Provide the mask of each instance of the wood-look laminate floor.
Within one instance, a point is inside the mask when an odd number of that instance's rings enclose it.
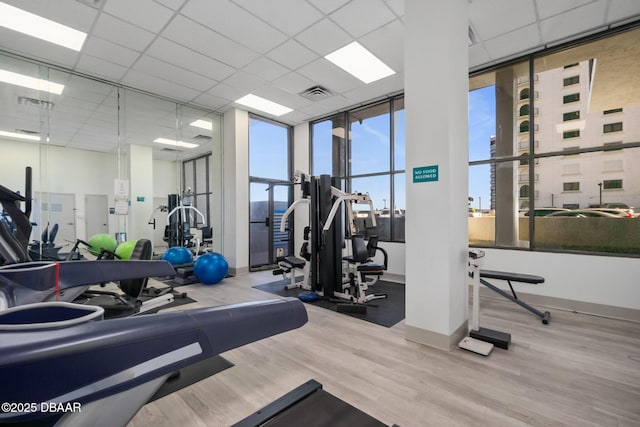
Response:
[[[390,425],[411,426],[640,426],[640,324],[552,309],[551,322],[546,326],[528,312],[508,301],[494,298],[481,298],[481,326],[512,333],[512,344],[508,351],[495,349],[488,358],[462,350],[445,352],[404,340],[404,322],[388,328],[308,305],[309,322],[302,328],[266,339],[222,354],[236,366],[147,405],[139,411],[129,426],[229,426],[311,378],[323,384],[325,390]],[[272,295],[250,287],[278,279],[267,272],[241,274],[214,286],[193,285],[182,288],[198,303],[178,308],[221,305],[254,300],[273,299]]]

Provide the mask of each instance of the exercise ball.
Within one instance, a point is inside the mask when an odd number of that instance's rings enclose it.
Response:
[[[190,250],[184,247],[179,247],[175,246],[177,247],[172,247],[165,251],[161,259],[168,261],[170,264],[175,265],[187,264],[193,262],[193,256],[190,251]]]
[[[123,242],[115,249],[115,253],[120,260],[126,260],[130,259],[132,253],[137,243],[137,240],[128,240]]]
[[[91,254],[97,256],[100,254],[101,249],[105,249],[114,252],[118,244],[118,243],[115,237],[105,233],[101,233],[93,236],[88,240],[89,247],[88,249]]]
[[[213,252],[209,253],[206,253],[198,257],[194,265],[194,275],[200,282],[206,285],[218,284],[228,273],[228,262],[221,254]]]

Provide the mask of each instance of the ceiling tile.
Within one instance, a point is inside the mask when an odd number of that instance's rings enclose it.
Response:
[[[404,5],[404,0],[384,0],[385,2],[394,13],[399,17],[400,17],[404,16],[405,12]]]
[[[212,2],[208,0],[189,0],[180,13],[231,39],[258,52],[263,53],[284,42],[287,38],[285,34],[252,15],[238,6],[228,1],[218,2]]]
[[[357,88],[362,82],[323,58],[313,62],[298,69],[297,72],[315,82],[325,87],[334,93],[340,93]]]
[[[344,46],[353,40],[347,33],[334,23],[328,19],[323,19],[298,35],[295,39],[311,50],[322,56],[326,55]]]
[[[95,36],[90,36],[86,41],[82,51],[83,54],[87,54],[101,59],[106,62],[112,62],[121,66],[130,67],[140,55],[140,53],[125,47],[113,43]]]
[[[323,13],[328,14],[334,11],[347,3],[352,0],[306,0],[311,4],[323,12]]]
[[[360,43],[382,61],[396,72],[400,71],[404,69],[404,25],[397,19],[390,23],[372,32],[361,38]]]
[[[266,81],[271,81],[276,79],[288,73],[290,70],[275,62],[265,57],[262,57],[243,68],[243,71],[257,76]]]
[[[295,72],[292,72],[272,82],[279,87],[289,92],[294,94],[298,94],[316,85],[316,82]]]
[[[484,47],[484,43],[477,43],[469,47],[468,55],[469,67],[471,69],[487,63],[491,61],[491,58],[488,53]]]
[[[303,107],[313,102],[296,94],[293,94],[275,86],[264,86],[254,92],[254,94],[261,97],[286,106],[295,110]]]
[[[58,65],[68,68],[73,68],[79,56],[79,52],[60,46],[1,27],[0,28],[0,47],[5,50],[22,54],[28,51],[30,58],[38,59],[47,63]]]
[[[265,80],[256,75],[247,73],[243,71],[240,71],[235,73],[228,78],[222,82],[228,85],[234,87],[241,88],[245,92],[244,94],[250,93],[254,90],[267,84]]]
[[[165,29],[161,35],[179,44],[192,49],[216,60],[235,68],[241,68],[257,58],[259,54],[215,32],[210,29],[187,18],[179,15],[174,18]]]
[[[404,73],[398,73],[393,75],[366,85],[360,86],[352,90],[342,93],[345,97],[352,100],[352,104],[365,102],[392,94],[397,93],[402,91],[404,87]]]
[[[299,111],[313,118],[316,118],[338,112],[345,109],[345,106],[351,105],[351,101],[341,95],[335,95],[324,100],[309,104],[309,105],[300,109]]]
[[[227,99],[231,101],[234,101],[249,93],[246,89],[234,87],[224,83],[220,83],[213,88],[206,92],[209,95],[224,99]]]
[[[535,4],[538,14],[538,19],[545,19],[558,14],[569,11],[576,8],[595,1],[593,0],[565,0],[561,1],[547,0],[535,0]],[[608,2],[608,0],[594,0],[604,3]]]
[[[542,46],[542,41],[539,29],[537,24],[533,24],[494,38],[483,43],[485,49],[491,59],[497,59],[515,55],[526,52],[534,48]],[[517,52],[513,45],[514,39],[522,40],[517,44]]]
[[[470,21],[477,34],[483,41],[512,31],[518,28],[529,25],[536,22],[534,3],[529,1],[497,0],[485,0],[470,2],[469,9]],[[508,17],[506,20],[502,17]]]
[[[115,82],[119,82],[128,70],[128,68],[114,63],[105,61],[102,59],[84,53],[80,58],[76,67],[76,70],[86,74],[103,78]]]
[[[270,25],[291,36],[296,34],[323,18],[323,14],[309,4],[303,1],[296,0],[259,1],[251,0],[231,0],[244,8],[251,13],[265,21],[270,23]]]
[[[119,45],[141,52],[145,50],[149,44],[155,37],[153,33],[143,29],[106,14],[101,14],[98,19],[94,28],[92,34]]]
[[[122,81],[132,87],[144,90],[156,94],[169,97],[183,102],[187,102],[201,94],[197,91],[169,81],[144,74],[134,70],[130,70]]]
[[[173,64],[210,78],[214,80],[220,81],[230,76],[235,70],[235,69],[214,59],[175,43],[159,36],[150,46],[145,53],[149,55],[168,63]]]
[[[541,21],[540,26],[544,44],[549,43],[580,34],[604,25],[607,5],[605,2],[596,2]]]
[[[156,2],[172,9],[173,10],[178,10],[185,2],[185,0],[153,0]]]
[[[331,14],[330,18],[346,31],[354,37],[358,38],[395,19],[396,17],[385,4],[380,0],[355,0]]]
[[[136,63],[133,68],[134,70],[172,82],[180,81],[185,86],[203,92],[209,89],[218,82],[180,67],[161,61],[144,54]]]
[[[294,124],[299,124],[307,121],[311,119],[311,116],[298,110],[296,110],[291,112],[286,115],[287,121]],[[296,141],[294,141],[295,145]]]
[[[163,28],[173,15],[174,11],[151,0],[135,0],[135,7],[132,7],[131,3],[127,1],[115,1],[111,0],[104,3],[103,11],[112,15],[122,20],[143,28],[149,31],[156,33]]]
[[[30,0],[3,0],[3,2],[32,13],[84,32],[89,32],[98,13],[97,9],[77,1],[52,1]]]
[[[636,0],[617,0],[611,2],[607,14],[607,21],[609,23],[627,19],[630,17],[635,16],[635,20],[640,19],[640,2]]]
[[[193,99],[193,101],[195,104],[215,111],[230,103],[230,100],[229,100],[212,95],[209,93],[204,93]]]
[[[266,56],[276,61],[292,70],[294,70],[318,58],[319,56],[293,39],[289,39],[283,44],[268,52]]]

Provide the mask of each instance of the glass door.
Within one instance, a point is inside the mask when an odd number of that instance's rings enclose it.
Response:
[[[250,270],[258,270],[271,268],[277,264],[277,258],[288,254],[289,246],[289,231],[280,232],[281,219],[290,202],[291,183],[280,183],[268,180],[252,179],[250,183],[250,224],[249,237],[250,243],[249,254]]]

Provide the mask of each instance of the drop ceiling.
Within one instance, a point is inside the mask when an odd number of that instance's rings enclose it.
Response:
[[[404,0],[158,0],[4,0],[15,6],[85,32],[89,35],[79,53],[0,27],[0,49],[76,72],[162,96],[194,107],[194,120],[199,108],[223,113],[238,106],[234,100],[251,93],[292,108],[292,112],[275,118],[284,123],[294,125],[396,93],[403,90]],[[470,28],[469,65],[474,69],[629,22],[640,19],[640,0],[469,0]],[[63,104],[54,107],[72,111],[74,120],[85,115],[84,126],[108,129],[116,99],[113,89],[106,84],[103,91],[93,89],[86,95],[83,79],[68,77],[67,84],[77,96],[66,94]],[[366,85],[326,60],[323,56],[356,40],[395,71],[393,75]],[[330,96],[310,97],[304,91],[319,85],[330,92]],[[87,114],[86,102],[105,112],[101,120]],[[80,142],[100,147],[102,142],[77,137]],[[69,127],[68,135],[83,133],[82,127]],[[0,89],[3,103],[6,89]]]

